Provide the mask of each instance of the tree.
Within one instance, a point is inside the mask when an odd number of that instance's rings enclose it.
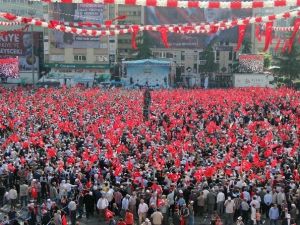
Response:
[[[200,65],[200,71],[205,73],[214,72],[218,71],[219,67],[220,66],[216,63],[215,62],[215,55],[213,49],[211,45],[209,45],[202,54],[202,56],[201,58],[206,61],[204,65]]]
[[[246,40],[245,38],[242,44],[243,48],[242,46],[242,53],[245,54],[251,54],[252,52],[252,45],[250,40],[248,39],[250,38],[246,38]]]
[[[282,56],[278,58],[278,66],[280,67],[278,71],[279,75],[285,76],[289,78],[290,81],[294,80],[298,78],[299,78],[300,65],[300,61],[298,57],[300,53],[299,47],[297,45],[296,41],[295,41],[292,46],[291,51],[287,50],[286,52],[282,54]]]
[[[151,48],[151,40],[148,34],[144,32],[143,32],[142,36],[138,39],[137,48],[138,46],[138,55],[137,53],[136,59],[146,59],[152,57],[151,51],[150,46]]]
[[[271,66],[272,61],[272,57],[271,54],[267,53],[264,53],[264,68],[267,69]]]

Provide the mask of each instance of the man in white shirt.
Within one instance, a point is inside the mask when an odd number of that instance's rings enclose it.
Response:
[[[97,203],[97,209],[99,210],[100,220],[103,218],[103,220],[105,215],[104,214],[106,209],[109,205],[108,200],[102,196],[101,199],[100,197]]]
[[[143,222],[146,218],[149,207],[148,206],[144,201],[144,199],[141,199],[138,209],[139,223],[140,224],[144,223]]]
[[[222,191],[219,191],[218,195],[217,193],[217,212],[219,216],[223,215],[224,211],[224,209],[225,195]]]
[[[234,202],[231,198],[232,197],[228,197],[228,198],[225,202],[224,204],[225,208],[225,221],[224,225],[232,225],[233,223],[233,219],[235,207],[235,203]]]
[[[77,207],[75,201],[73,201],[73,200],[69,202],[68,206],[69,212],[71,223],[71,225],[76,225],[76,211]]]
[[[15,209],[16,207],[17,202],[18,194],[15,187],[14,187],[10,189],[8,193],[8,195],[11,205],[11,209]]]
[[[121,212],[121,216],[125,216],[126,211],[129,209],[129,201],[130,195],[127,194],[123,199],[122,201]]]

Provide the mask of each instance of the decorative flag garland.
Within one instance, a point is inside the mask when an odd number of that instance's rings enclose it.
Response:
[[[285,19],[300,16],[300,10],[296,11],[290,11],[274,15],[243,18],[241,19],[236,19],[228,21],[223,21],[215,23],[207,24],[202,24],[194,26],[193,27],[194,23],[189,26],[183,24],[161,25],[130,25],[128,29],[104,30],[93,30],[83,29],[61,25],[60,26],[59,21],[53,21],[45,22],[41,20],[27,17],[16,16],[16,15],[9,13],[0,13],[0,18],[3,18],[12,21],[20,22],[25,24],[37,26],[47,28],[77,35],[88,36],[104,36],[119,35],[132,32],[132,26],[138,27],[138,31],[158,31],[162,27],[167,27],[168,32],[181,33],[185,34],[190,30],[194,30],[197,32],[201,33],[201,30],[210,30],[217,28],[221,30],[231,27],[239,25],[247,25],[253,23],[257,23],[268,22],[277,20],[281,19]]]
[[[0,21],[0,26],[13,26],[20,25],[23,23],[19,22],[12,22]]]
[[[169,0],[110,0],[31,0],[34,2],[58,3],[71,4],[73,3],[78,4],[90,4],[95,3],[121,5],[149,6],[155,7],[186,8],[193,8],[216,9],[231,9],[235,10],[240,9],[244,9],[267,8],[281,7],[296,6],[300,6],[300,1],[296,0],[279,0],[257,1],[236,1],[230,2],[208,1],[191,1]]]
[[[26,17],[17,16],[10,13],[0,13],[0,17],[15,22],[38,26],[76,35],[87,36],[111,36],[132,33],[132,46],[135,50],[137,47],[135,40],[137,35],[140,31],[152,31],[159,32],[165,47],[169,47],[167,36],[168,32],[183,34],[204,33],[212,34],[217,32],[219,30],[227,29],[235,26],[239,26],[239,33],[237,50],[240,48],[245,35],[246,26],[252,23],[266,23],[266,38],[264,51],[267,50],[272,40],[273,21],[284,18],[285,19],[300,16],[300,10],[290,11],[275,15],[252,17],[240,19],[235,19],[228,21],[223,21],[215,23],[195,25],[193,24],[186,25],[186,24],[158,25],[127,25],[129,29],[101,30],[91,30],[83,29],[61,25],[61,21],[52,21],[47,22],[37,19]],[[295,33],[293,32],[295,36],[299,28],[300,23],[298,19],[294,26]],[[108,22],[107,26],[111,26],[113,24]]]

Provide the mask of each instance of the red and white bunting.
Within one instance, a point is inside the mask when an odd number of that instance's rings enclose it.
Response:
[[[37,19],[26,17],[17,16],[13,14],[9,13],[0,13],[0,18],[6,19],[10,21],[23,23],[25,24],[37,26],[68,33],[71,33],[75,35],[86,36],[109,36],[120,35],[134,32],[133,31],[133,27],[138,28],[138,31],[154,31],[158,32],[162,27],[167,29],[168,32],[179,33],[183,34],[196,33],[203,33],[210,32],[213,27],[218,30],[222,30],[230,28],[235,26],[242,25],[246,25],[254,23],[263,23],[273,21],[280,19],[284,19],[296,17],[300,16],[300,10],[298,11],[290,11],[274,15],[253,17],[238,19],[231,20],[227,21],[221,21],[216,23],[195,25],[197,24],[188,24],[190,25],[182,24],[160,25],[129,25],[127,29],[101,30],[84,29],[62,25],[61,25],[59,21],[51,21],[47,22]]]
[[[23,23],[19,22],[12,22],[0,21],[0,26],[13,26],[20,25]]]
[[[300,0],[273,0],[261,1],[263,0],[257,1],[234,1],[230,2],[214,1],[196,1],[188,0],[190,1],[170,0],[111,0],[30,0],[34,2],[59,3],[69,4],[73,3],[78,4],[87,4],[96,3],[107,4],[124,5],[147,6],[161,7],[180,8],[193,8],[216,9],[230,9],[234,10],[243,9],[268,8],[281,7],[300,6]]]

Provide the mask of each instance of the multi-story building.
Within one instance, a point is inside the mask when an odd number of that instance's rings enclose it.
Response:
[[[109,14],[110,18],[115,18],[118,16],[125,15],[127,19],[120,21],[116,21],[116,23],[120,25],[125,24],[136,24],[140,25],[144,24],[144,7],[139,6],[117,5],[110,5],[109,8]],[[132,49],[131,40],[131,34],[125,34],[127,35],[122,35],[116,36],[117,48],[117,57],[116,61],[119,62],[122,60],[126,60],[135,59],[138,53],[138,50]],[[137,42],[141,41],[142,32],[137,37]]]
[[[82,37],[55,31],[46,30],[44,31],[45,41],[45,66],[51,69],[49,76],[52,77],[60,77],[66,84],[79,82],[91,85],[95,78],[95,77],[106,76],[110,73],[110,66],[113,65],[116,51],[115,41],[113,37]],[[103,24],[109,17],[109,7],[101,4],[52,4],[48,6],[47,20],[56,20],[70,22],[90,21],[91,22]]]
[[[169,59],[172,63],[171,78],[171,82],[173,85],[176,81],[176,77],[181,76],[181,80],[185,86],[198,86],[203,85],[205,74],[201,69],[201,66],[207,62],[203,54],[204,49],[178,49],[172,48],[168,49],[164,48],[151,48],[153,58],[158,58]],[[223,42],[219,42],[214,45],[212,50],[217,68],[214,73],[211,74],[211,80],[215,82],[222,83],[226,86],[225,83],[230,81],[230,77],[233,71],[233,64],[237,61],[239,53],[234,51],[236,47],[236,43]]]

